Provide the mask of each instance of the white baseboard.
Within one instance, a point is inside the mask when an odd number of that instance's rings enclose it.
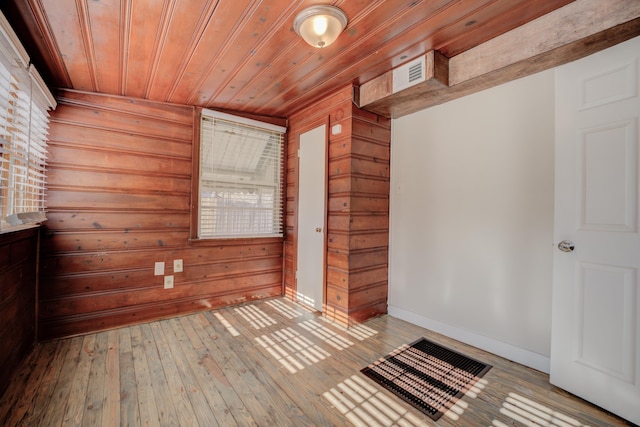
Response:
[[[399,319],[403,320],[449,337],[529,367],[548,374],[550,371],[550,358],[534,352],[474,333],[469,331],[445,324],[399,308],[390,305],[388,308],[388,314]]]

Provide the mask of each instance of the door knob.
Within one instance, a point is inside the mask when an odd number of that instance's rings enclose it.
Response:
[[[319,228],[319,227],[314,230],[319,233],[322,232],[322,228]]]
[[[558,245],[558,249],[564,252],[573,252],[575,245],[572,241],[568,240],[562,240]]]

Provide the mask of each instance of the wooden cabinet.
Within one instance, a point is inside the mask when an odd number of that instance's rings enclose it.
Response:
[[[3,394],[12,376],[33,347],[36,340],[36,307],[39,227],[33,227],[24,230],[7,232],[0,234],[0,364],[0,396]]]

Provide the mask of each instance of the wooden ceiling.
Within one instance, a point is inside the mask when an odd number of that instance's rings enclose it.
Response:
[[[38,69],[52,87],[121,95],[273,117],[286,117],[320,99],[326,94],[349,83],[360,85],[432,49],[450,58],[565,5],[572,0],[340,0],[329,2],[345,11],[349,21],[346,29],[332,46],[321,49],[312,48],[293,32],[293,18],[304,8],[322,1],[196,0],[3,0],[0,7],[25,45]]]

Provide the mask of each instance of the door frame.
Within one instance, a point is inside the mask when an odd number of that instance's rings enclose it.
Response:
[[[598,60],[583,58],[564,66],[563,72],[555,71],[556,101],[555,157],[554,256],[550,369],[549,382],[636,424],[639,419],[632,406],[640,391],[637,381],[639,365],[640,335],[637,330],[640,301],[637,273],[638,221],[638,131],[638,59],[637,48],[640,38],[634,38],[595,54]],[[587,221],[585,204],[587,187],[583,182],[586,178],[586,135],[603,132],[615,125],[618,130],[628,124],[633,130],[617,141],[624,142],[625,156],[629,155],[633,164],[633,176],[627,175],[635,184],[627,189],[626,210],[633,199],[633,212],[622,216],[627,221],[633,216],[633,224],[612,224],[604,227],[607,218],[591,224]],[[602,335],[608,335],[604,318],[614,318],[603,311],[603,306],[620,317],[608,325],[610,332],[615,327],[621,327],[617,342],[619,361],[593,350]],[[627,82],[627,86],[608,96],[596,92],[592,99],[588,97],[581,83],[601,78],[606,81],[614,79],[620,82]],[[589,288],[585,278],[590,270],[595,278],[600,273],[618,274],[619,281],[594,279]],[[575,241],[575,254],[572,246],[566,245],[563,253],[556,245],[563,239]],[[567,200],[573,212],[565,216],[558,200]],[[599,170],[610,172],[613,166],[608,165]],[[620,156],[628,167],[629,157]],[[618,294],[609,291],[614,283]],[[566,83],[570,78],[575,82],[575,87]],[[617,299],[605,301],[604,294]],[[635,145],[629,147],[631,139]]]
[[[295,233],[294,246],[293,262],[294,292],[292,296],[297,302],[298,294],[298,272],[299,234],[299,223],[300,181],[300,136],[323,125],[325,126],[325,154],[324,177],[324,217],[322,226],[323,230],[322,273],[322,313],[325,313],[327,293],[327,252],[328,232],[327,228],[328,222],[328,205],[329,183],[330,123],[328,116],[321,120],[315,121],[302,128],[296,136],[297,140],[296,165],[296,183],[295,188],[296,192],[295,215],[295,224],[294,231]]]

